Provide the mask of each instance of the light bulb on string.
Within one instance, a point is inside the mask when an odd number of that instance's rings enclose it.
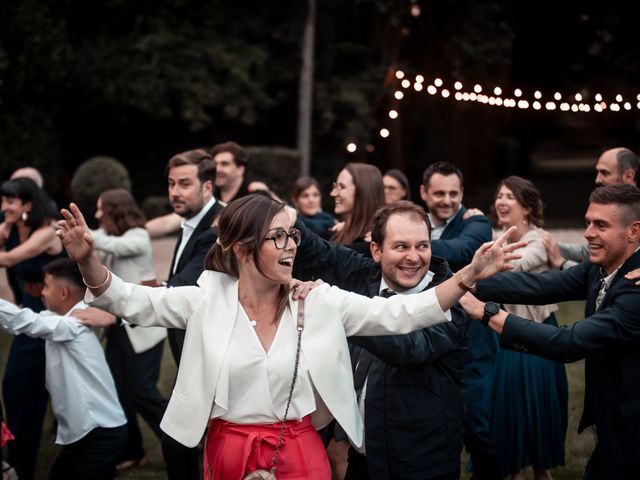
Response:
[[[437,77],[434,81],[434,85],[439,88],[440,87],[444,84],[443,83],[442,79],[438,78]]]
[[[617,102],[622,102],[623,100],[623,99],[622,95],[618,94],[615,98]]]
[[[518,88],[514,90],[514,95],[515,97],[519,97],[522,96],[522,90]]]
[[[463,86],[461,82],[460,81],[456,81],[454,84],[454,88],[457,90],[461,90]],[[639,97],[638,99],[640,102],[640,95],[637,97]]]
[[[397,70],[395,74],[396,78],[400,80],[401,79],[403,79],[405,75],[403,71],[401,70]]]
[[[382,138],[386,138],[389,137],[390,133],[389,129],[383,128],[379,131],[379,133]]]
[[[450,95],[450,93],[448,89],[443,89],[441,92],[442,97],[444,98],[448,98]]]
[[[402,87],[405,88],[405,89],[410,87],[411,85],[411,84],[410,80],[406,79],[403,79],[401,83]]]
[[[540,110],[542,107],[540,102],[539,101],[535,101],[534,100],[533,105],[534,110]]]
[[[594,98],[597,102],[601,102],[603,98],[601,94],[599,93],[597,93]]]
[[[392,109],[388,112],[388,116],[392,119],[396,119],[398,116],[399,115],[397,111]]]
[[[433,95],[438,92],[437,91],[436,87],[432,85],[429,85],[427,88],[427,92],[432,95]]]
[[[625,102],[624,105],[625,110],[631,110],[631,104],[629,102]]]
[[[424,81],[424,76],[419,74],[417,75],[416,76],[415,81],[418,83],[423,83]]]
[[[534,98],[537,99],[541,99],[542,95],[540,91],[535,91],[534,94]]]
[[[403,92],[398,90],[394,93],[394,97],[398,100],[399,100],[403,99],[404,95]]]
[[[502,94],[502,89],[499,87],[495,87],[493,93],[494,91],[494,95],[499,96]]]
[[[554,95],[554,99],[557,101],[561,100],[562,97],[560,93],[558,92],[557,91]]]
[[[572,104],[571,107],[571,111],[575,113],[576,112],[578,112],[579,108],[578,110],[578,105],[576,104]]]
[[[578,102],[582,101],[582,97],[583,98],[581,94],[580,93],[576,93],[574,97],[577,102]]]
[[[357,149],[357,145],[355,143],[351,142],[346,146],[346,150],[350,153],[354,153]]]
[[[414,87],[415,91],[421,91],[423,88],[423,84],[421,83],[416,82],[415,84],[414,82]]]
[[[478,84],[476,84],[473,89],[476,94],[482,92],[482,86]]]
[[[460,101],[462,100],[463,95],[460,91],[456,92],[454,96],[455,100]],[[639,104],[640,106],[640,103]]]

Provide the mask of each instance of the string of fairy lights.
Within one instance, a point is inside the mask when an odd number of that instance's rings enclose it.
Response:
[[[458,102],[473,102],[489,107],[510,108],[523,110],[546,111],[553,111],[558,110],[562,112],[583,113],[621,112],[635,110],[640,110],[640,93],[630,98],[625,96],[621,93],[606,94],[600,93],[590,94],[588,89],[584,88],[574,93],[566,94],[556,91],[552,94],[544,93],[540,90],[528,91],[518,88],[508,91],[498,86],[491,88],[473,82],[466,86],[459,80],[454,81],[450,84],[446,84],[442,78],[434,77],[429,83],[423,74],[418,74],[411,78],[403,70],[396,70],[395,77],[397,82],[393,96],[399,102],[406,98],[409,93],[414,92],[420,94],[424,93],[428,95]],[[378,132],[379,136],[384,139],[389,137],[391,133],[391,125],[380,128]],[[399,117],[399,112],[397,108],[392,108],[387,111],[388,118],[392,121]],[[356,152],[358,148],[356,142],[351,142],[346,145],[346,150],[350,153]],[[372,152],[373,146],[367,145],[367,150]]]

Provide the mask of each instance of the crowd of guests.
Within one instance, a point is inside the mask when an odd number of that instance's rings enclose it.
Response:
[[[130,193],[119,188],[102,192],[97,201],[98,230],[91,230],[75,204],[57,214],[35,168],[20,169],[1,185],[0,266],[5,267],[15,302],[0,300],[0,327],[14,335],[3,380],[3,399],[7,425],[15,439],[8,443],[7,473],[22,479],[33,478],[48,396],[57,422],[56,443],[62,446],[49,474],[52,479],[111,479],[116,471],[147,463],[137,415],[159,437],[169,479],[239,479],[256,470],[285,479],[459,479],[462,446],[471,456],[467,467],[474,479],[524,479],[527,466],[537,479],[552,479],[551,469],[564,464],[568,389],[564,363],[586,358],[585,404],[580,429],[592,426],[597,443],[584,478],[633,479],[640,468],[640,448],[633,435],[640,422],[640,296],[635,280],[640,276],[640,192],[636,186],[640,165],[637,155],[624,147],[605,151],[596,162],[596,186],[586,214],[586,246],[559,245],[544,229],[543,198],[530,180],[512,175],[499,181],[489,213],[463,206],[464,176],[458,166],[436,161],[425,169],[419,192],[426,209],[411,201],[409,179],[397,168],[383,173],[371,164],[348,163],[337,174],[331,190],[333,213],[322,211],[322,186],[312,177],[299,177],[285,203],[259,179],[249,182],[250,157],[240,145],[230,142],[177,154],[167,162],[168,194],[173,213],[147,221]],[[178,233],[170,269],[158,278],[152,267],[151,237]],[[164,398],[157,388],[165,336],[178,369],[171,399]],[[586,299],[585,320],[558,328],[556,302]]]

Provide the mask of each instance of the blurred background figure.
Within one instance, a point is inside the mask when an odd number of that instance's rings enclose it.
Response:
[[[329,214],[322,211],[321,204],[322,199],[319,182],[314,178],[309,176],[302,176],[297,179],[293,186],[290,199],[292,204],[296,209],[298,213],[298,217],[309,229],[318,234],[325,237],[330,234],[330,230],[336,223],[335,219]]]
[[[513,480],[525,479],[524,468],[531,465],[536,479],[552,479],[549,469],[564,464],[564,443],[567,425],[568,386],[564,365],[529,354],[502,348],[496,356],[494,403],[492,422],[497,448],[500,454],[502,476],[510,475]],[[510,176],[499,182],[491,215],[504,230],[515,225],[517,229],[510,237],[511,242],[525,241],[528,245],[516,251],[522,258],[513,262],[516,271],[540,272],[548,269],[547,254],[537,228],[543,226],[543,203],[538,189],[531,181],[515,176]],[[539,323],[557,326],[555,313],[558,309],[557,304],[536,306],[526,305],[503,305],[506,311]]]
[[[0,245],[6,250],[0,253],[0,266],[7,268],[15,280],[12,285],[16,303],[38,312],[45,309],[40,297],[43,286],[42,267],[54,259],[65,255],[52,225],[56,217],[56,213],[50,200],[32,179],[22,177],[4,182],[0,187],[4,220],[0,227]],[[17,439],[8,445],[8,461],[16,470],[21,479],[33,478],[48,397],[45,387],[45,357],[44,340],[18,334],[12,341],[3,380],[3,395],[8,427]]]
[[[334,233],[331,240],[345,245],[369,256],[371,255],[369,249],[371,225],[374,214],[378,208],[384,205],[384,187],[381,173],[377,167],[362,163],[348,163],[339,173],[333,185],[331,194],[335,202],[334,212],[342,221],[334,227]]]
[[[159,376],[164,340],[167,334],[165,328],[136,328],[123,321],[119,324],[109,327],[107,332],[106,359],[115,381],[116,389],[128,423],[127,443],[116,468],[120,470],[138,464],[146,463],[143,441],[137,418],[137,413],[144,419],[157,437],[161,436],[160,423],[168,401],[161,395],[156,386]],[[149,235],[145,228],[145,217],[130,193],[124,189],[111,189],[102,193],[98,199],[95,217],[101,228],[92,232],[97,252],[101,259],[115,274],[129,282],[157,286],[156,276],[153,268],[151,243]]]
[[[388,206],[402,200],[410,200],[410,188],[408,179],[402,171],[398,169],[391,169],[386,171],[383,178],[385,202]]]

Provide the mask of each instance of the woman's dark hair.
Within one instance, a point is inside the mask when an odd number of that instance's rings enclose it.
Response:
[[[235,277],[239,277],[238,259],[233,250],[234,245],[240,244],[244,253],[252,258],[259,272],[264,274],[261,268],[259,259],[264,240],[269,231],[271,223],[274,217],[285,208],[285,204],[276,201],[267,195],[251,194],[229,203],[218,217],[218,239],[208,253],[205,262],[205,268],[225,273]],[[280,317],[288,301],[288,285],[282,285],[276,320]]]
[[[38,187],[34,181],[28,178],[21,177],[13,180],[9,180],[2,183],[0,187],[0,192],[3,197],[16,198],[23,203],[31,202],[31,209],[28,214],[25,224],[33,231],[52,222],[57,216],[52,200]]]
[[[321,192],[320,184],[316,179],[310,176],[301,176],[294,182],[291,193],[290,198],[293,204],[297,207],[297,200],[300,195],[309,188],[314,186]]]
[[[509,176],[502,180],[497,186],[493,204],[490,209],[492,219],[497,222],[497,215],[495,209],[495,199],[501,187],[504,186],[510,190],[520,205],[530,210],[527,216],[528,222],[538,227],[542,227],[544,223],[543,211],[544,207],[539,189],[530,181],[524,178],[517,176]]]
[[[104,216],[108,218],[109,222],[116,231],[106,232],[110,234],[120,236],[130,229],[138,227],[144,227],[146,219],[142,211],[141,211],[132,195],[126,189],[112,189],[104,191],[100,196],[101,208]]]
[[[335,234],[332,238],[333,241],[348,245],[352,243],[358,238],[364,237],[371,229],[372,221],[374,215],[378,208],[382,207],[385,203],[384,196],[384,187],[381,173],[377,167],[362,163],[349,163],[343,168],[350,173],[355,187],[355,193],[353,211],[346,221],[343,229]]]
[[[383,176],[388,176],[396,180],[402,187],[406,191],[405,196],[400,200],[410,200],[410,187],[408,179],[405,174],[401,170],[397,169],[390,169],[385,172]]]

